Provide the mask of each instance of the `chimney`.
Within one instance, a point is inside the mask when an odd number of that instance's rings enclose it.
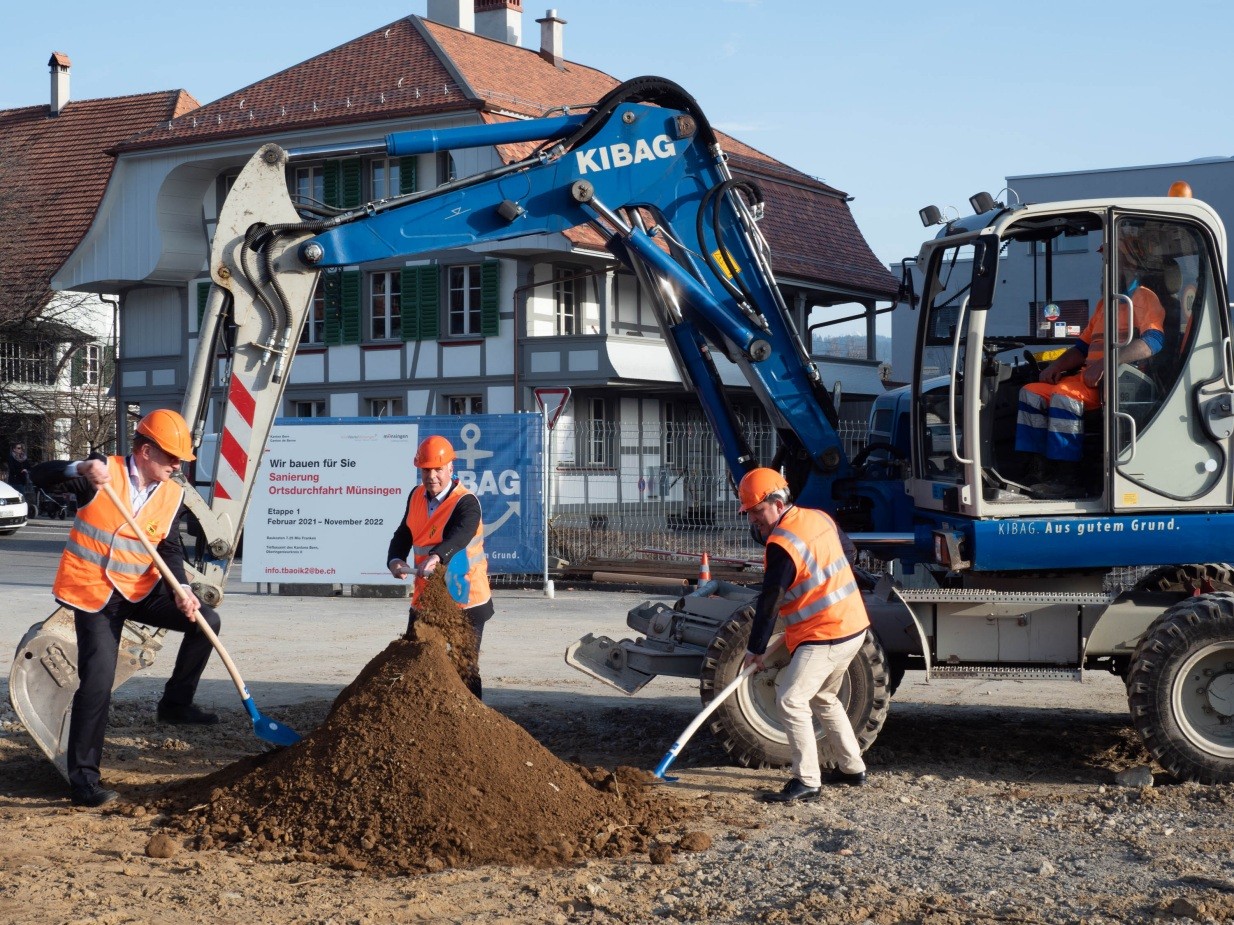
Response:
[[[471,32],[475,32],[475,9],[474,0],[428,0],[427,13],[427,18],[438,23]]]
[[[522,7],[521,0],[475,0],[475,30],[477,34],[516,46],[522,45]]]
[[[67,55],[60,52],[53,52],[48,63],[50,70],[50,116],[58,116],[68,103],[70,95],[70,72],[71,62]]]
[[[541,26],[541,45],[539,55],[559,69],[563,67],[563,27],[567,22],[558,17],[556,9],[548,9],[544,18],[536,20]]]

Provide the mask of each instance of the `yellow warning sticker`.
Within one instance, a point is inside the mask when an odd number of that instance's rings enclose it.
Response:
[[[1139,497],[1137,492],[1124,492],[1121,497],[1121,505],[1125,507],[1128,506],[1139,506]]]
[[[1039,362],[1047,363],[1051,362],[1064,354],[1069,347],[1060,347],[1032,353]]]
[[[734,275],[741,272],[740,268],[732,257],[721,249],[716,249],[711,255],[713,259],[728,279],[732,279]]]

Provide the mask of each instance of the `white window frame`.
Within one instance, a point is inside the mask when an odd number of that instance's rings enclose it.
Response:
[[[557,336],[571,336],[579,333],[580,321],[580,307],[577,288],[577,281],[572,274],[555,279],[553,285],[554,311],[554,331]]]
[[[289,416],[299,418],[314,418],[327,416],[327,399],[296,399],[289,402],[291,407]]]
[[[377,397],[366,399],[367,417],[396,417],[404,415],[404,399],[400,397]]]
[[[680,439],[676,420],[677,414],[675,406],[670,402],[665,401],[662,405],[661,413],[663,442],[662,449],[662,465],[669,468],[677,466],[680,455],[678,443]]]
[[[484,414],[484,400],[482,395],[446,396],[447,414],[464,416]]]
[[[482,319],[480,303],[482,291],[481,268],[479,264],[461,265],[445,267],[448,311],[447,324],[448,334],[452,336],[481,336]]]
[[[400,161],[396,158],[372,158],[368,164],[368,175],[370,190],[370,200],[378,200],[392,198],[399,195],[401,176]]]
[[[610,455],[610,445],[609,424],[607,416],[608,402],[604,397],[591,397],[584,400],[587,413],[587,439],[581,455],[586,466],[609,467],[613,465]]]
[[[294,203],[308,205],[323,205],[325,198],[324,181],[324,163],[316,163],[296,166],[293,171],[290,185]]]
[[[301,334],[300,345],[323,345],[325,341],[325,293],[324,274],[319,274]]]
[[[375,271],[368,274],[368,307],[369,339],[375,341],[388,341],[401,339],[401,270]]]
[[[100,382],[102,351],[101,345],[96,344],[86,344],[82,349],[83,384],[89,386],[98,386]]]
[[[56,366],[50,344],[42,343],[35,345],[10,342],[0,342],[0,383],[8,383],[26,385],[54,385],[53,374]]]

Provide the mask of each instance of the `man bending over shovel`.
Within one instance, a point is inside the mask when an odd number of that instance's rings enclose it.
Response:
[[[187,587],[183,548],[176,528],[184,490],[170,478],[184,460],[194,460],[188,426],[177,412],[161,409],[147,414],[138,424],[129,457],[97,455],[78,462],[57,461],[40,464],[31,471],[32,482],[46,490],[68,490],[76,495],[78,508],[52,589],[57,601],[74,610],[80,685],[73,698],[66,758],[73,805],[98,807],[117,799],[117,793],[100,785],[100,765],[122,630],[126,620],[185,633],[174,667],[157,710],[158,721],[179,724],[215,724],[219,718],[192,703],[213,645],[193,624],[203,618],[217,634],[221,621],[213,609],[203,606],[192,592],[179,597],[163,580],[146,550],[102,487],[110,483],[180,583]]]
[[[840,531],[826,513],[793,505],[786,480],[775,469],[759,468],[746,473],[739,486],[740,511],[746,515],[755,536],[766,545],[764,581],[755,606],[745,609],[753,623],[743,668],[753,665],[762,671],[767,644],[778,616],[785,618],[785,641],[792,658],[776,677],[777,703],[793,755],[792,776],[780,791],[764,792],[759,798],[766,802],[791,803],[818,799],[822,784],[860,786],[866,782],[866,769],[852,725],[838,696],[847,668],[863,646],[870,623],[854,573],[845,554]],[[813,719],[817,718],[822,729],[824,747],[837,768],[822,776]]]

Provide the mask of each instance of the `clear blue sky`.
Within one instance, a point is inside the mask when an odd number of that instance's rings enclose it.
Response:
[[[881,261],[889,263],[916,252],[924,235],[916,211],[930,202],[968,212],[967,197],[978,190],[999,191],[1008,175],[1170,162],[1234,153],[1229,46],[1234,30],[1234,4],[1209,0],[1161,2],[1084,0],[948,5],[890,0],[843,3],[821,0],[552,0],[565,25],[565,56],[623,78],[653,73],[676,80],[695,96],[714,123],[742,140],[851,194],[855,218]],[[71,56],[73,98],[86,99],[183,87],[203,104],[408,14],[424,14],[427,0],[302,1],[284,4],[213,0],[204,3],[74,0],[38,1],[9,3],[0,37],[0,109],[39,104],[48,99],[47,59],[55,49]],[[539,47],[538,24],[550,3],[524,2],[524,46]]]

